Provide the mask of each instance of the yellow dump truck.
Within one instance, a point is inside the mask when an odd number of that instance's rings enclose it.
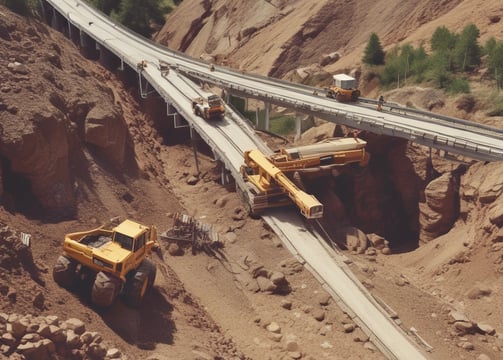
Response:
[[[358,100],[360,95],[360,91],[356,87],[356,79],[348,75],[344,74],[337,74],[333,76],[333,81],[331,85],[325,89],[327,97],[333,98],[341,102],[354,102]]]
[[[122,293],[127,304],[134,307],[140,306],[146,293],[153,285],[156,274],[156,266],[148,257],[154,249],[158,248],[157,234],[155,226],[145,226],[131,220],[125,220],[111,229],[100,227],[92,230],[70,233],[66,235],[63,244],[63,254],[58,257],[53,269],[53,278],[60,286],[71,289],[80,281],[87,279],[93,281],[91,293],[91,299],[94,304],[101,307],[110,306],[118,295]]]

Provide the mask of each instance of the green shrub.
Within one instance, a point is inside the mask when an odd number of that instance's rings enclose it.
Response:
[[[468,93],[470,93],[470,84],[468,80],[467,79],[454,77],[450,79],[447,83],[446,87],[446,91],[451,94]]]
[[[491,110],[487,112],[488,117],[489,116],[503,116],[503,97],[500,93],[499,91],[493,91],[489,97],[488,95],[489,105],[491,108]]]
[[[282,115],[280,116],[271,118],[270,121],[270,131],[276,134],[282,135],[286,135],[291,134],[295,131],[295,119],[290,116]]]

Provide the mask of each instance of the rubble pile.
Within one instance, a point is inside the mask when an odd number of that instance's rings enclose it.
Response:
[[[105,360],[112,359],[126,359],[119,349],[110,346],[104,342],[102,336],[97,332],[86,331],[85,325],[81,320],[74,318],[66,320],[60,320],[56,315],[40,316],[0,313],[0,353],[10,359],[23,360],[34,360],[65,359],[72,360],[101,359]]]

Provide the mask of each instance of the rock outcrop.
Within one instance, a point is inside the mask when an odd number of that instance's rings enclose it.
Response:
[[[458,196],[458,179],[451,171],[442,175],[428,184],[425,190],[425,202],[420,204],[420,219],[421,229],[420,238],[424,241],[428,241],[448,232],[458,217],[458,205],[459,201]]]
[[[4,60],[0,64],[0,76],[2,80],[0,91],[0,158],[2,162],[2,188],[0,194],[6,195],[14,209],[20,211],[21,204],[33,211],[33,202],[40,204],[43,213],[60,216],[67,216],[73,214],[76,203],[73,185],[75,175],[70,168],[73,156],[81,152],[82,143],[114,165],[121,166],[124,162],[127,139],[127,127],[120,108],[116,105],[113,92],[105,85],[108,75],[97,66],[90,69],[83,64],[77,49],[62,51],[59,43],[68,40],[58,33],[49,32],[34,20],[25,33],[25,20],[17,17],[0,17],[0,28],[9,28],[8,35],[0,37],[0,48]]]

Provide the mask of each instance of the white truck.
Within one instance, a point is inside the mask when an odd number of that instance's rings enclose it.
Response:
[[[225,108],[222,99],[216,95],[212,94],[204,97],[198,97],[192,101],[192,106],[194,114],[203,118],[208,121],[215,120],[222,120],[225,114]]]

